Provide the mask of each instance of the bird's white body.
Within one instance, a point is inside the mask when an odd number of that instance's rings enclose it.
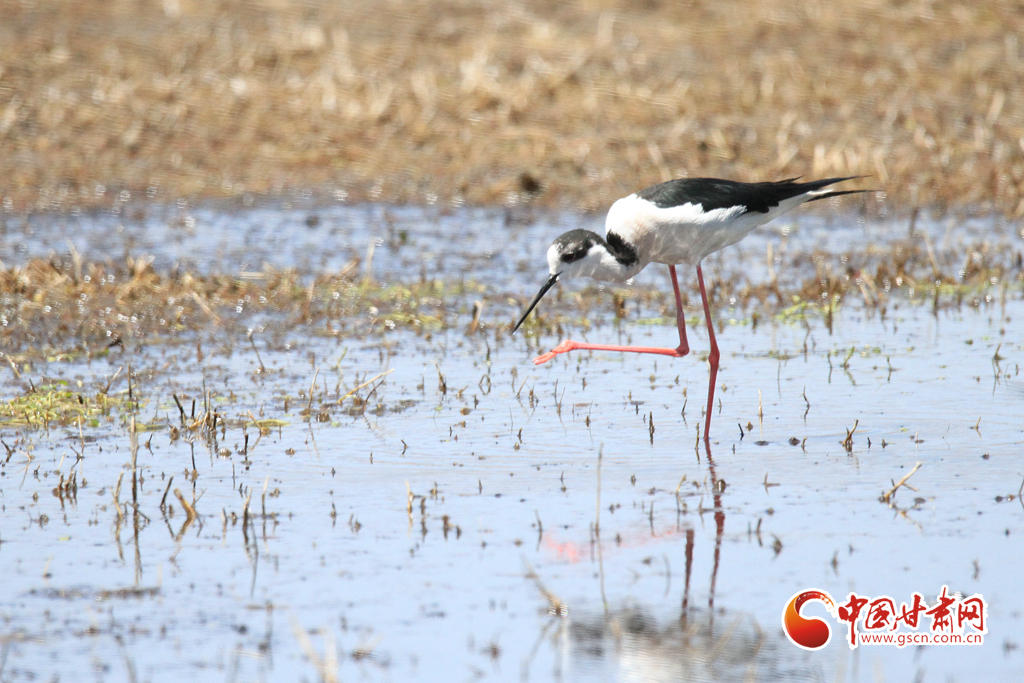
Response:
[[[700,204],[689,203],[662,209],[652,202],[633,194],[618,200],[611,206],[606,219],[606,233],[618,234],[635,247],[641,262],[637,272],[650,263],[696,266],[708,255],[739,241],[757,227],[811,199],[814,194],[809,193],[784,200],[766,213],[746,212],[746,207],[742,205],[705,211]]]
[[[566,245],[557,241],[550,246],[546,255],[550,273],[564,279],[585,276],[604,281],[624,284],[651,263],[696,266],[708,255],[739,241],[756,228],[808,201],[828,195],[828,190],[806,192],[780,200],[765,211],[751,211],[744,203],[706,210],[700,203],[692,202],[666,207],[661,207],[635,193],[614,202],[608,212],[605,224],[607,243],[592,243],[582,258],[567,263],[564,258]],[[610,250],[608,245],[615,237],[631,249],[631,258],[626,259]]]

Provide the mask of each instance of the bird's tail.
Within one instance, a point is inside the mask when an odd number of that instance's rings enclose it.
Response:
[[[851,194],[861,193],[865,193],[873,191],[868,189],[859,189],[857,190],[833,191],[828,191],[818,194],[817,193],[808,200],[808,202],[813,201]]]
[[[804,191],[811,195],[807,202],[814,201],[850,194],[863,193],[872,192],[868,189],[846,190],[823,190],[821,189],[833,184],[849,180],[863,178],[868,176],[851,176],[826,179],[799,184]]]

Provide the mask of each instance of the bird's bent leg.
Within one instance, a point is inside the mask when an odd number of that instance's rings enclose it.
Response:
[[[546,362],[560,354],[576,350],[595,350],[619,352],[646,353],[676,357],[681,357],[690,353],[685,330],[685,322],[675,267],[670,265],[669,268],[675,295],[677,326],[681,342],[677,348],[630,346],[595,344],[565,340],[549,352],[535,358],[533,362],[538,365]]]
[[[704,439],[708,441],[711,421],[712,409],[720,355],[718,346],[715,338],[710,310],[700,264],[697,269],[697,276],[710,339],[710,350],[708,358],[710,369],[709,389]]]
[[[537,365],[545,363],[560,354],[576,350],[593,350],[621,352],[646,353],[676,357],[684,356],[686,352],[676,348],[629,346],[594,344],[565,340],[549,352],[537,357],[532,361]]]
[[[689,348],[685,328],[685,320],[682,308],[681,297],[675,267],[674,265],[669,265],[669,269],[675,296],[677,324],[680,340],[680,344],[678,349],[680,357],[689,353]]]

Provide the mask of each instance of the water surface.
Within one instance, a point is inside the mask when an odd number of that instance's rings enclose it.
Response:
[[[906,304],[877,311],[840,308],[830,330],[819,320],[743,325],[743,311],[720,311],[722,361],[709,450],[696,441],[707,390],[706,329],[691,329],[692,356],[680,359],[584,352],[533,367],[533,353],[560,341],[554,336],[465,335],[462,325],[424,337],[399,329],[366,339],[331,339],[269,320],[256,334],[262,365],[245,338],[227,340],[211,328],[163,345],[130,344],[104,358],[39,364],[31,377],[95,392],[130,362],[142,404],[136,421],[155,426],[140,435],[138,516],[131,510],[130,434],[118,412],[85,433],[71,427],[0,429],[12,452],[0,469],[0,569],[5,577],[0,606],[0,673],[4,680],[333,680],[682,680],[731,681],[1017,680],[1023,667],[1024,602],[1017,588],[1023,546],[1024,419],[1020,297],[938,312]],[[164,266],[246,271],[264,266],[339,269],[378,238],[372,265],[376,277],[419,277],[418,263],[441,276],[532,287],[548,235],[577,225],[600,227],[599,218],[563,217],[518,224],[489,209],[429,217],[422,210],[336,207],[318,211],[319,224],[308,226],[308,212],[194,213],[196,229],[164,233],[142,220],[113,233]],[[779,618],[790,596],[807,588],[908,600],[916,590],[931,603],[943,584],[965,595],[982,592],[989,606],[989,633],[982,647],[848,649],[839,630],[825,650],[806,654],[785,640]],[[82,255],[106,254],[99,230],[68,230],[78,218],[8,227],[5,240],[23,259],[71,239]],[[214,441],[170,434],[181,423],[171,394],[202,411],[204,380],[214,408],[229,422]],[[592,341],[673,344],[673,326],[628,322],[568,333]],[[808,217],[791,224],[790,239],[885,240],[884,229]],[[736,262],[763,263],[767,243],[782,248],[782,228],[745,242]],[[922,465],[889,505],[878,498],[918,463]],[[441,248],[456,224],[475,227],[450,253]],[[1014,244],[1013,225],[994,233],[991,224],[965,228]],[[53,490],[74,468],[80,486],[73,497]],[[22,395],[26,381],[3,377],[6,396]],[[189,523],[173,489],[195,505],[199,518]],[[261,437],[250,417],[283,420]],[[327,405],[382,372],[391,371],[341,403]],[[315,375],[313,422],[302,416]],[[387,216],[406,237],[390,247]],[[127,392],[123,371],[110,391]],[[113,491],[123,472],[122,487],[116,512]]]

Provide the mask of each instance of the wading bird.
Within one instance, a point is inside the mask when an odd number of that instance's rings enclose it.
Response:
[[[547,252],[549,277],[514,328],[513,333],[519,328],[549,289],[559,280],[582,276],[618,283],[627,282],[652,262],[668,265],[675,296],[680,345],[676,348],[606,345],[565,340],[549,352],[534,359],[534,364],[542,364],[560,354],[575,350],[596,350],[647,353],[681,357],[689,352],[676,269],[677,264],[695,266],[710,340],[710,378],[704,438],[708,439],[720,353],[716,341],[700,262],[710,254],[739,241],[757,227],[806,202],[865,191],[861,190],[826,190],[827,186],[855,178],[855,176],[800,183],[797,178],[773,182],[748,183],[708,178],[676,179],[653,186],[618,200],[611,206],[606,219],[606,237],[580,228],[564,233],[553,242]]]

